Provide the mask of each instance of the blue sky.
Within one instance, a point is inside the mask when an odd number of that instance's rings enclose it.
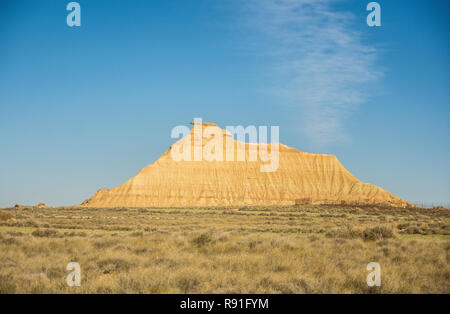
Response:
[[[446,0],[381,1],[382,27],[368,27],[366,21],[368,0],[230,1],[204,0],[132,1],[80,1],[82,26],[70,28],[66,24],[66,6],[69,1],[0,0],[0,207],[22,204],[74,205],[93,195],[99,188],[117,186],[157,159],[171,145],[170,131],[174,126],[187,123],[195,117],[222,125],[280,125],[280,142],[304,151],[335,154],[347,169],[361,180],[378,185],[407,200],[440,203],[450,203],[449,86],[449,19],[450,3]]]

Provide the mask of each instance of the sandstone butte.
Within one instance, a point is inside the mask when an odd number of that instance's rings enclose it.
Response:
[[[137,175],[121,185],[111,189],[101,189],[91,198],[83,202],[81,206],[97,208],[128,207],[195,207],[218,206],[275,205],[289,205],[307,203],[315,204],[368,205],[379,204],[397,207],[405,207],[413,205],[377,186],[361,182],[348,171],[334,155],[319,154],[303,152],[279,143],[279,168],[273,172],[260,172],[261,163],[259,156],[257,161],[247,161],[249,149],[258,149],[261,143],[245,143],[246,153],[246,161],[176,161],[172,158],[171,151],[175,144],[190,140],[191,154],[199,141],[194,141],[193,128],[191,132],[173,145],[154,163],[142,169]],[[224,138],[232,136],[226,131],[219,128],[216,124],[203,122],[200,128],[211,127],[217,128]],[[231,137],[236,153],[237,141]],[[201,145],[205,145],[209,140],[203,137]],[[272,144],[268,144],[269,152]]]

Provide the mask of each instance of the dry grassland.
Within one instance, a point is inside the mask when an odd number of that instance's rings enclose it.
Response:
[[[450,293],[450,212],[445,209],[401,209],[366,207],[305,206],[286,207],[210,208],[162,209],[149,208],[135,209],[42,208],[0,209],[0,293]],[[66,265],[73,261],[81,264],[81,287],[69,287],[66,283]],[[366,264],[377,261],[381,266],[382,287],[368,287]]]

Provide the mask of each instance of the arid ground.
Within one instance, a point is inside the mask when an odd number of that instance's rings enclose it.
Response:
[[[165,209],[147,208],[138,209],[126,208],[109,209],[75,208],[13,208],[0,210],[0,293],[450,293],[450,211],[446,209],[406,209],[363,207],[317,206],[305,205],[286,207],[209,208]],[[81,267],[81,287],[69,287],[66,282],[68,262],[78,262]],[[365,268],[370,261],[381,265],[381,287],[369,287],[365,281],[369,272]]]

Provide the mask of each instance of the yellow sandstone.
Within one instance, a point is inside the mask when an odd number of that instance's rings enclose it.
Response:
[[[271,172],[260,172],[262,160],[250,161],[226,161],[225,155],[227,150],[226,141],[231,135],[212,123],[203,123],[202,129],[208,127],[217,128],[224,139],[224,161],[176,161],[172,158],[171,151],[176,144],[190,143],[192,155],[196,145],[206,146],[210,138],[203,137],[200,144],[194,140],[193,131],[173,145],[154,163],[142,169],[137,175],[121,185],[111,189],[101,189],[90,199],[83,202],[83,206],[100,208],[117,207],[179,207],[271,205],[318,204],[381,204],[402,207],[412,205],[380,187],[361,182],[342,166],[336,157],[332,155],[306,153],[279,143],[279,161],[278,170]],[[245,143],[247,158],[251,149],[259,150],[261,143]],[[236,156],[237,141],[231,138]],[[268,144],[269,152],[272,145]]]

